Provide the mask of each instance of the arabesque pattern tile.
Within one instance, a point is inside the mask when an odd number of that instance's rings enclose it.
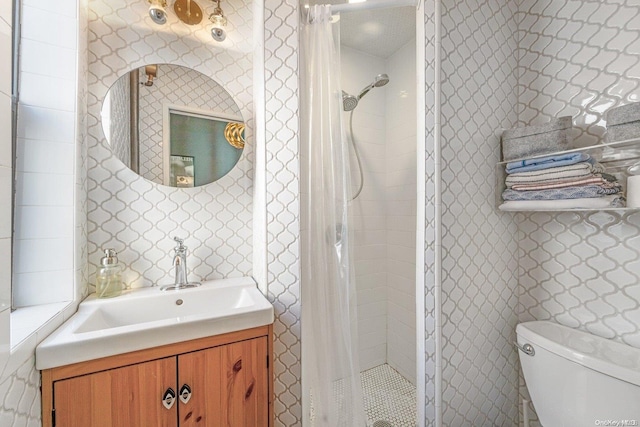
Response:
[[[637,297],[640,293],[640,215],[636,212],[554,213],[518,214],[519,232],[520,281],[519,298],[519,321],[549,320],[640,348],[640,303]],[[527,398],[526,388],[521,377],[521,397]]]
[[[520,321],[550,320],[640,348],[640,301],[633,296],[640,295],[640,212],[594,212],[590,213],[534,214],[519,214],[520,238]]]
[[[436,16],[440,0],[424,0],[424,19],[425,100],[424,112],[425,126],[425,201],[418,200],[418,204],[422,202],[425,207],[424,230],[425,294],[424,298],[425,316],[424,332],[425,340],[425,361],[425,379],[417,378],[417,381],[424,381],[425,392],[424,413],[426,427],[436,427],[436,399],[436,347],[437,343],[436,336],[438,323],[436,305],[440,285],[437,281],[437,272],[441,267],[441,259],[437,258],[438,251],[436,237],[440,228],[441,218],[437,215],[436,204],[440,202],[440,195],[436,193],[436,181],[440,179],[440,157],[439,122],[440,106],[436,104],[436,94],[440,86],[436,81],[436,71],[441,66],[436,63],[437,58],[436,51],[440,49],[439,29],[440,17]]]
[[[39,427],[42,425],[41,414],[41,406],[39,389],[40,383],[40,377],[39,373],[35,368],[35,359],[33,356],[8,377],[4,378],[0,385],[0,395],[2,399],[0,406],[0,425],[7,426]]]
[[[301,349],[300,260],[300,210],[299,117],[298,33],[299,7],[297,0],[265,0],[265,68],[266,114],[266,157],[267,237],[268,298],[274,304],[276,319],[274,330],[275,417],[277,427],[302,426]]]
[[[188,26],[178,21],[176,15],[170,12],[166,26],[154,25],[147,14],[148,5],[144,2],[91,0],[89,18],[89,95],[88,99],[89,163],[88,189],[89,255],[90,271],[94,272],[103,248],[114,247],[125,266],[124,279],[129,286],[136,287],[160,284],[170,278],[172,241],[174,235],[184,237],[189,248],[189,267],[192,280],[199,280],[252,275],[252,235],[253,105],[252,84],[253,32],[252,3],[241,0],[227,0],[223,6],[228,19],[228,37],[224,43],[215,43],[211,38],[207,21],[195,26]],[[191,68],[212,78],[232,95],[247,123],[247,145],[237,166],[226,176],[212,184],[192,189],[182,190],[157,185],[137,176],[112,155],[103,135],[100,120],[102,101],[109,88],[118,78],[134,68],[147,64],[176,63]],[[215,6],[206,4],[205,15]]]
[[[500,156],[499,129],[516,125],[517,52],[516,21],[517,4],[507,0],[471,2],[444,0],[442,4],[442,156],[442,349],[442,426],[512,426],[518,422],[517,391],[518,384],[517,357],[512,345],[517,321],[517,228],[512,216],[496,212],[494,205],[495,179],[495,164]]]
[[[636,24],[640,18],[640,3],[613,0],[595,1],[521,0],[519,7],[519,69],[518,120],[520,125],[539,124],[562,115],[573,115],[579,145],[599,144],[605,136],[605,111],[613,107],[640,101],[640,27]],[[636,213],[587,212],[555,214],[539,213],[517,215],[519,234],[519,321],[550,320],[640,348],[640,308],[637,297],[640,293],[640,269],[637,237],[640,227],[640,216]],[[520,383],[520,397],[529,397],[522,377]],[[540,426],[532,410],[531,426]]]
[[[574,116],[577,141],[582,145],[592,145],[600,142],[604,134],[606,123],[604,112],[612,107],[640,101],[640,59],[640,30],[637,23],[640,6],[637,2],[610,0],[598,1],[569,0],[560,2],[551,0],[521,0],[519,8],[519,75],[518,120],[520,124],[529,125],[545,123],[553,118],[567,115]]]
[[[108,93],[108,104],[106,97],[101,112],[103,128],[108,139],[113,154],[124,163],[128,165],[130,163],[131,147],[129,122],[130,122],[131,105],[130,98],[130,79],[125,77],[117,80],[112,86]],[[109,111],[107,112],[107,105]]]

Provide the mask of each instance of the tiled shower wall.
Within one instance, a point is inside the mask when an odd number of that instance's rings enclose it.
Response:
[[[517,58],[516,19],[517,5],[510,0],[468,2],[460,0],[442,0],[442,7],[442,111],[442,303],[442,426],[478,425],[511,426],[517,423],[517,392],[518,382],[517,357],[511,343],[515,336],[517,300],[517,227],[511,215],[497,212],[494,205],[495,179],[495,164],[499,159],[499,130],[516,124]]]
[[[593,144],[601,141],[604,130],[603,112],[612,107],[640,101],[640,25],[640,6],[637,2],[605,0],[601,1],[583,1],[521,0],[519,7],[519,125],[538,124],[560,115],[573,115],[581,143]],[[639,213],[595,212],[551,214],[541,213],[516,215],[519,233],[519,321],[550,320],[640,348],[640,239],[640,217]],[[521,395],[526,397],[526,389],[521,382]]]
[[[385,69],[391,78],[386,88],[386,123],[385,160],[386,168],[385,185],[387,276],[387,363],[412,383],[416,382],[416,198],[417,191],[416,132],[416,41],[412,39],[386,60]]]
[[[355,140],[362,163],[364,182],[361,194],[351,203],[352,225],[355,232],[354,252],[358,307],[358,321],[360,369],[365,370],[387,362],[410,381],[415,384],[415,344],[416,340],[415,319],[416,173],[415,42],[411,41],[387,58],[373,56],[345,46],[341,46],[342,89],[355,95],[379,73],[387,73],[391,80],[385,87],[373,89],[361,99],[353,115],[353,127]],[[353,195],[359,188],[360,179],[355,155],[350,154]],[[349,113],[344,113],[344,124],[350,139],[349,124]]]
[[[353,249],[358,307],[358,332],[360,369],[365,370],[387,362],[387,267],[385,177],[386,169],[385,146],[385,100],[386,88],[376,88],[368,93],[359,103],[353,114],[353,126],[355,141],[362,162],[364,183],[361,194],[351,204],[352,225],[354,232],[354,245]],[[372,80],[376,74],[385,72],[385,61],[381,58],[363,53],[357,50],[341,46],[341,77],[342,89],[357,96],[360,90]],[[358,190],[360,181],[355,155],[350,147],[352,186],[352,195]],[[349,113],[343,113],[343,122],[349,138]]]
[[[12,107],[12,74],[11,70],[12,56],[12,35],[13,27],[12,16],[13,10],[12,6],[13,2],[9,0],[0,0],[0,63],[2,67],[0,74],[0,366],[4,366],[9,357],[10,345],[11,282],[12,260],[12,241],[13,173],[13,156],[11,127]]]

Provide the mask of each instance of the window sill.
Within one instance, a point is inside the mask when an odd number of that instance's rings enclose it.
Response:
[[[27,361],[34,356],[36,346],[49,335],[76,311],[78,305],[69,301],[57,303],[46,304],[30,307],[26,307],[17,309],[10,314],[10,337],[11,349],[8,361],[1,376],[5,377],[15,371]]]

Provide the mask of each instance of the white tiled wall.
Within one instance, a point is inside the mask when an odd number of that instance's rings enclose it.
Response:
[[[89,0],[77,0],[78,6],[78,60],[77,64],[78,86],[78,99],[76,115],[76,175],[75,186],[76,196],[75,203],[76,207],[75,236],[75,301],[79,301],[89,293],[88,281],[88,219],[87,210],[88,188],[88,178],[87,174],[88,166],[88,124],[89,120],[88,111],[88,76],[89,55],[88,44]]]
[[[77,67],[78,45],[77,2],[69,0],[70,6],[49,10],[42,3],[25,1],[22,10],[22,27],[19,121],[16,160],[17,174],[14,247],[14,276],[13,297],[14,305],[18,307],[74,300],[75,223],[76,168]]]
[[[367,369],[387,362],[411,381],[415,383],[415,249],[416,203],[415,42],[411,41],[389,58],[375,57],[344,46],[341,50],[343,90],[356,95],[380,73],[388,73],[390,78],[388,85],[372,90],[362,98],[353,115],[355,140],[361,157],[364,176],[363,192],[352,202],[353,227],[355,231],[354,251],[358,307],[359,349],[361,369]],[[359,181],[358,166],[351,150],[352,190],[357,192]],[[344,126],[349,129],[349,113],[344,113]]]
[[[0,404],[0,424],[4,427],[41,427],[41,407],[40,394],[38,389],[40,384],[40,377],[39,373],[35,368],[35,359],[32,355],[28,360],[14,370],[10,375],[4,376],[0,380],[0,393],[4,398]]]
[[[442,101],[441,109],[442,131],[442,301],[442,426],[513,426],[518,420],[517,402],[518,360],[512,345],[517,321],[517,228],[512,215],[497,213],[493,204],[495,188],[495,164],[499,159],[499,129],[512,127],[517,122],[517,41],[516,2],[505,0],[488,0],[473,2],[458,0],[442,0]]]
[[[364,186],[360,195],[351,203],[352,225],[355,232],[353,252],[354,256],[358,306],[358,321],[360,368],[364,370],[386,363],[387,345],[387,267],[385,186],[386,182],[385,137],[385,88],[379,88],[371,91],[361,100],[353,115],[353,126],[355,139],[361,158],[364,176]],[[342,89],[355,96],[379,74],[385,72],[384,59],[365,54],[353,49],[341,46]],[[351,152],[352,192],[358,191],[359,183],[358,168],[353,150]],[[343,122],[349,136],[349,113],[344,113]]]
[[[416,377],[416,198],[417,175],[416,148],[416,115],[415,41],[412,40],[387,59],[385,69],[391,78],[386,88],[386,155],[386,184],[385,188],[386,208],[387,297],[387,363],[415,385]]]
[[[441,410],[441,396],[436,394],[436,390],[440,390],[440,384],[436,385],[440,378],[441,366],[439,342],[440,338],[439,330],[441,326],[440,307],[435,304],[440,302],[441,283],[439,279],[441,274],[441,241],[439,235],[441,220],[438,212],[441,207],[440,180],[440,107],[439,103],[440,91],[439,73],[440,65],[440,25],[439,0],[425,0],[422,4],[423,10],[418,9],[417,42],[417,68],[424,72],[424,82],[419,82],[417,94],[421,113],[418,118],[418,126],[424,134],[425,140],[417,142],[421,151],[418,155],[419,163],[419,177],[423,177],[419,184],[420,190],[424,189],[424,194],[418,201],[418,222],[420,235],[424,235],[424,241],[417,244],[418,250],[423,251],[418,258],[423,265],[418,267],[424,281],[424,296],[417,296],[418,310],[424,310],[424,320],[419,312],[418,319],[420,329],[417,334],[421,341],[417,344],[424,349],[424,355],[418,369],[418,414],[421,419],[424,412],[425,427],[435,426]],[[424,176],[420,173],[424,165]],[[424,403],[422,397],[422,389],[424,389]]]
[[[11,91],[12,35],[12,0],[0,0],[0,62],[2,69],[0,73],[0,366],[4,366],[9,353],[9,323],[8,319],[11,305],[11,248],[12,197],[13,179],[12,173],[11,100]]]
[[[519,121],[521,125],[542,123],[560,115],[573,115],[580,143],[591,144],[601,142],[604,131],[604,112],[611,107],[640,101],[640,64],[638,60],[640,6],[637,2],[608,0],[596,2],[570,1],[561,2],[524,0],[519,7]],[[638,233],[640,226],[640,217],[636,212],[553,213],[517,214],[519,237],[519,321],[550,320],[640,348],[640,309],[637,296],[640,289],[640,277]],[[528,395],[522,379],[520,389],[522,398]],[[539,426],[537,420],[532,420],[531,426]]]
[[[299,0],[265,0],[264,4],[265,118],[265,161],[263,190],[266,197],[266,259],[269,300],[273,303],[275,312],[274,335],[274,385],[276,426],[300,426],[302,422],[301,355],[301,340],[300,239],[300,191],[299,126],[299,81],[298,77],[299,49]]]
[[[83,102],[86,84],[83,70],[86,70],[86,26],[81,23],[86,17],[86,0],[67,0],[53,4],[30,0],[23,0],[22,24],[24,31],[21,47],[21,68],[23,96],[19,107],[16,167],[18,176],[14,255],[14,302],[17,306],[77,299],[86,292],[86,195],[86,158],[84,144],[86,113]],[[61,307],[49,305],[50,316],[56,319],[43,326],[13,351],[0,377],[0,389],[4,397],[0,410],[0,424],[8,426],[41,426],[39,377],[34,365],[33,350],[37,344],[69,315],[73,307],[58,313]],[[16,331],[37,317],[32,310],[27,320],[15,316],[32,308],[14,312],[11,317],[12,329]],[[0,325],[8,331],[9,311],[0,313]],[[5,272],[0,282],[10,283],[10,275]],[[1,259],[10,259],[10,247]],[[56,25],[66,25],[60,30]]]
[[[155,25],[148,16],[148,5],[144,2],[120,0],[92,0],[90,4],[89,37],[88,147],[89,152],[88,193],[89,261],[90,271],[94,272],[103,248],[115,247],[124,266],[123,280],[133,288],[165,283],[171,276],[171,252],[174,246],[172,235],[184,237],[189,248],[189,264],[191,281],[251,275],[252,270],[253,102],[252,84],[253,25],[252,2],[243,0],[225,0],[223,7],[229,22],[227,39],[222,43],[212,41],[208,20],[192,27],[180,22],[172,10],[168,14],[168,23],[163,26]],[[135,174],[116,159],[105,139],[99,118],[103,99],[109,88],[120,77],[140,65],[170,63],[189,67],[213,79],[232,95],[247,122],[247,145],[238,164],[229,174],[214,183],[191,189],[177,189],[154,184]],[[203,4],[204,14],[211,13],[214,5],[210,2]],[[113,39],[123,39],[123,43],[113,43]]]

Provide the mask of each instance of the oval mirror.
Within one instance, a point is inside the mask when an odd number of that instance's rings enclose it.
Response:
[[[153,182],[164,185],[183,188],[200,186],[216,181],[232,170],[240,158],[244,147],[244,122],[239,108],[228,92],[212,79],[197,71],[182,66],[169,64],[153,64],[133,70],[119,78],[108,91],[102,105],[101,117],[103,131],[114,155],[128,167],[139,175]]]

